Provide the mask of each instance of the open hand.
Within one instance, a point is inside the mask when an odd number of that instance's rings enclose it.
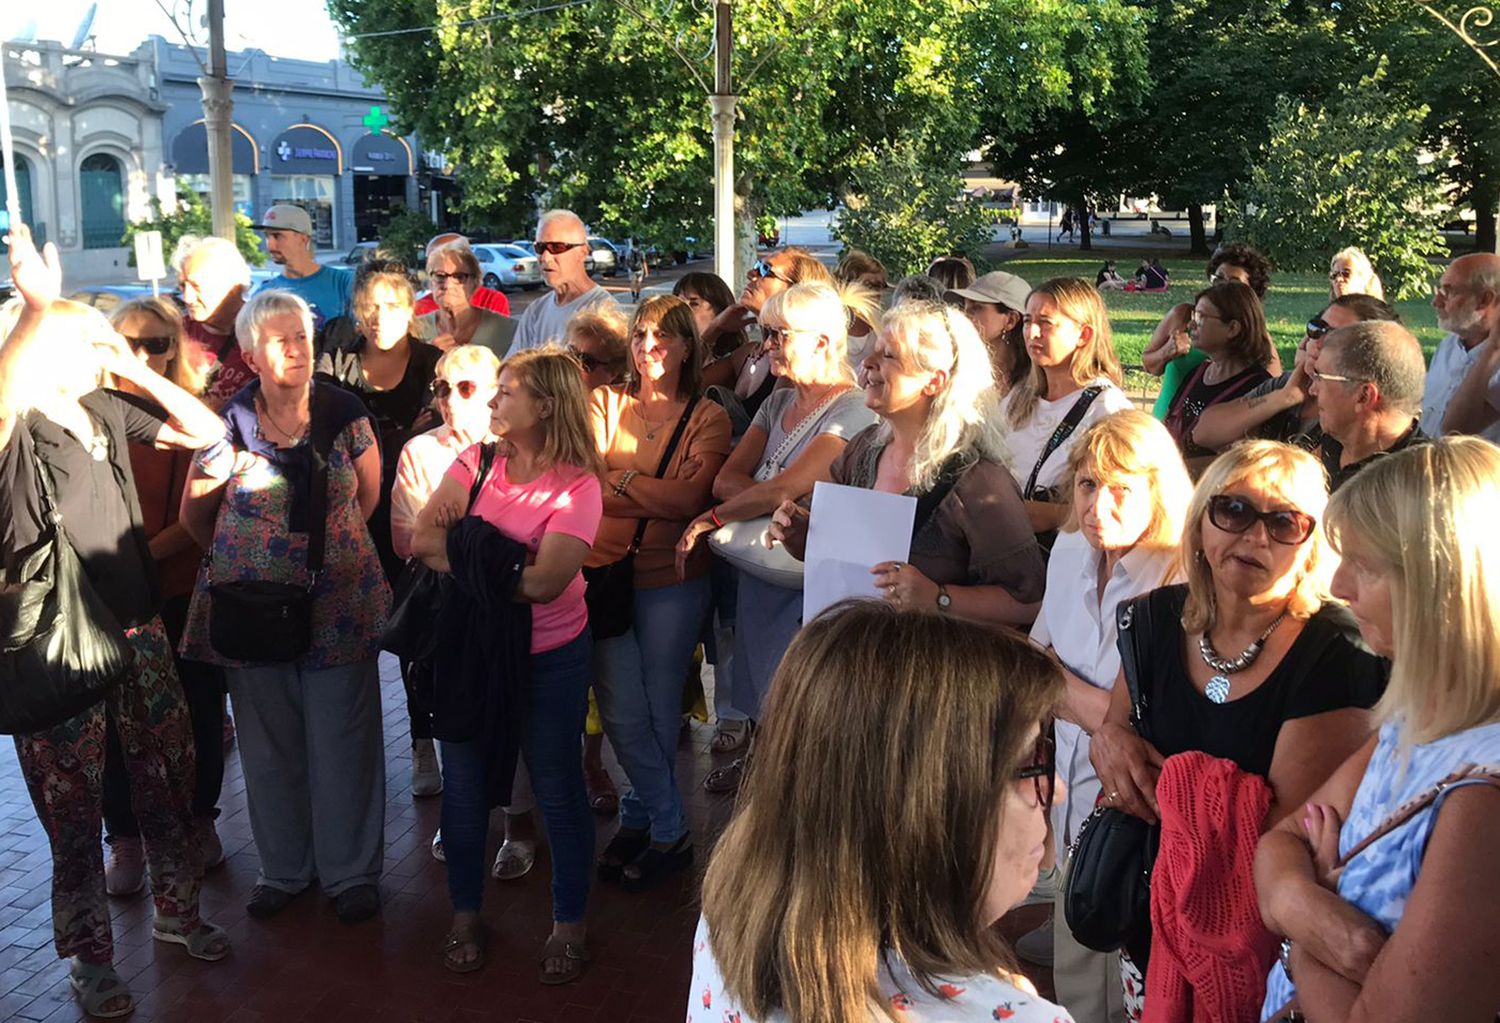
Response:
[[[1153,824],[1159,821],[1159,808],[1156,797],[1156,785],[1164,759],[1161,753],[1128,725],[1107,721],[1093,734],[1090,745],[1090,759],[1102,783],[1105,805],[1122,810]]]
[[[4,239],[9,247],[10,274],[14,286],[31,308],[43,311],[61,295],[62,272],[59,255],[55,245],[49,241],[40,253],[36,249],[29,227],[21,223],[14,224]]]

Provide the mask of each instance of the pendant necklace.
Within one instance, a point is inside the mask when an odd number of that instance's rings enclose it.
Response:
[[[1228,700],[1231,687],[1230,675],[1240,672],[1251,666],[1260,654],[1267,639],[1286,617],[1284,610],[1265,630],[1261,635],[1236,657],[1226,660],[1219,656],[1209,639],[1207,630],[1200,636],[1199,645],[1200,656],[1205,664],[1216,673],[1207,683],[1204,694],[1211,703],[1222,704]]]

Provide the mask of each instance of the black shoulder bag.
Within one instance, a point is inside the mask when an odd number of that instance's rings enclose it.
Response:
[[[1080,944],[1103,953],[1124,948],[1144,975],[1150,950],[1150,884],[1161,828],[1116,808],[1101,805],[1084,821],[1070,851],[1063,904],[1067,926]],[[1150,597],[1120,603],[1116,612],[1122,666],[1132,703],[1131,722],[1138,734],[1150,741],[1146,723],[1147,701],[1140,674],[1142,662],[1141,636],[1151,630]]]
[[[412,557],[407,561],[395,583],[392,607],[382,636],[381,647],[408,662],[422,661],[431,657],[435,651],[437,640],[436,622],[443,603],[446,586],[446,574],[431,569],[418,558]],[[471,512],[481,486],[490,473],[497,447],[494,442],[481,445],[479,465],[469,491],[468,508]]]
[[[1101,386],[1091,386],[1083,390],[1050,436],[1032,470],[1022,491],[1023,500],[1051,503],[1061,503],[1055,488],[1038,487],[1037,482],[1041,469],[1050,456],[1074,433],[1094,401],[1105,389]],[[1047,530],[1035,535],[1045,555],[1049,555],[1057,537],[1057,530]]]
[[[320,395],[326,393],[315,383],[311,400],[310,423],[312,456],[307,557],[308,580],[305,586],[274,581],[246,580],[214,584],[211,551],[204,554],[210,602],[209,642],[216,653],[231,660],[259,663],[285,663],[298,661],[311,648],[314,590],[324,564],[327,521],[328,460],[334,439]]]
[[[0,734],[32,734],[58,725],[98,702],[125,676],[133,656],[120,625],[90,583],[66,534],[49,471],[35,450],[25,426],[18,424],[10,443],[31,445],[45,531],[35,549],[0,581]]]
[[[585,597],[591,634],[595,641],[621,636],[634,625],[634,581],[633,564],[649,520],[643,517],[638,522],[632,541],[623,557],[612,564],[583,569],[586,586]],[[661,478],[668,468],[699,399],[696,395],[688,403],[668,443],[654,477]]]

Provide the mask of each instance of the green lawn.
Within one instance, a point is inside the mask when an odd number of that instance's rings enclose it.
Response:
[[[1206,258],[1167,257],[1164,262],[1171,274],[1172,288],[1165,294],[1109,292],[1103,293],[1110,312],[1116,347],[1123,364],[1139,364],[1140,354],[1157,322],[1174,303],[1191,301],[1197,290],[1208,285],[1204,275]],[[1275,275],[1265,301],[1269,329],[1287,367],[1291,365],[1294,348],[1303,339],[1306,320],[1321,311],[1329,300],[1325,275],[1280,273]],[[1128,277],[1141,260],[1141,253],[1128,250],[1104,249],[1092,254],[1060,253],[1033,250],[999,264],[999,268],[1017,274],[1034,284],[1054,276],[1081,276],[1092,282],[1106,257],[1116,260],[1119,271]],[[1420,339],[1428,358],[1443,335],[1437,326],[1435,312],[1426,297],[1396,303],[1404,322]]]

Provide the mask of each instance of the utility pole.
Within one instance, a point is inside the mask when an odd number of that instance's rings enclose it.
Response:
[[[210,40],[210,62],[208,74],[198,79],[202,94],[208,150],[213,231],[215,235],[230,241],[235,241],[235,214],[233,188],[232,131],[233,85],[228,76],[224,37],[224,0],[207,0],[207,17]]]
[[[731,6],[729,0],[715,0],[715,74],[714,93],[709,97],[712,113],[715,176],[714,209],[715,235],[715,271],[733,289],[738,278],[735,265],[736,241],[734,174],[734,143],[737,97],[734,93],[731,69],[733,39]]]

